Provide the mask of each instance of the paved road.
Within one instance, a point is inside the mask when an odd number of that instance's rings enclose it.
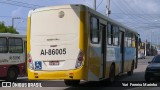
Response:
[[[153,87],[114,87],[118,84],[119,86],[119,82],[136,81],[134,82],[139,81],[144,81],[144,72],[147,66],[149,61],[152,61],[150,60],[154,57],[146,57],[146,59],[140,59],[139,58],[138,67],[135,71],[134,69],[134,74],[132,76],[128,76],[125,74],[120,77],[118,77],[116,82],[112,86],[108,86],[108,84],[106,87],[106,82],[102,81],[103,82],[84,82],[78,87],[66,87],[64,83],[62,82],[64,81],[52,81],[48,83],[45,81],[40,82],[43,84],[46,84],[50,86],[54,86],[53,87],[49,87],[37,88],[0,88],[0,90],[15,90],[13,89],[18,90],[29,90],[27,89],[34,90],[44,90],[42,89],[49,90],[76,90],[74,89],[79,90],[83,90],[81,89],[87,90],[91,89],[104,90],[108,89],[109,90],[118,90],[116,89],[121,90],[160,90],[160,87],[155,87],[157,88]],[[28,81],[26,77],[22,77],[24,78],[19,78],[19,81],[23,81],[28,82]],[[87,86],[89,87],[86,87]]]

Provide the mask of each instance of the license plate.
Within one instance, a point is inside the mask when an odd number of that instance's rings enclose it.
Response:
[[[49,65],[54,66],[58,66],[59,65],[59,61],[51,61],[50,60]]]

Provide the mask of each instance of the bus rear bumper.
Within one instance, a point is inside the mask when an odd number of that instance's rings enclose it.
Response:
[[[58,71],[36,71],[28,69],[28,79],[31,80],[62,80],[66,79],[77,80],[86,80],[86,73],[85,75],[84,70],[81,66],[81,68],[72,70]]]

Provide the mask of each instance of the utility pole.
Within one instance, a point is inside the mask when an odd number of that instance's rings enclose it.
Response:
[[[111,14],[110,5],[110,0],[107,0],[107,4],[106,9],[107,7],[106,14],[109,18],[109,14]]]
[[[14,28],[14,19],[22,19],[19,17],[12,17],[12,28]]]
[[[96,0],[94,0],[94,8],[96,11]]]
[[[145,38],[145,56],[147,56],[147,40]]]
[[[12,28],[14,28],[14,18],[12,18]]]
[[[151,34],[150,39],[150,51],[151,55],[150,56],[152,55],[152,31],[151,29],[151,33],[150,36]]]
[[[147,56],[147,37],[146,39],[147,34],[145,34],[145,56]]]
[[[158,37],[160,35],[157,35],[157,46],[158,46],[158,42],[159,38]]]

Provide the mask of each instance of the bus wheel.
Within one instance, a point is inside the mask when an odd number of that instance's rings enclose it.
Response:
[[[109,83],[112,84],[115,80],[115,66],[113,65],[112,64],[110,68],[109,79]]]
[[[7,73],[7,77],[6,80],[9,81],[16,81],[18,76],[18,70],[17,72],[16,68],[10,68]]]
[[[126,73],[130,76],[133,75],[134,65],[133,61],[132,63],[131,70]]]
[[[64,80],[65,85],[70,86],[78,86],[80,82],[80,80]]]

